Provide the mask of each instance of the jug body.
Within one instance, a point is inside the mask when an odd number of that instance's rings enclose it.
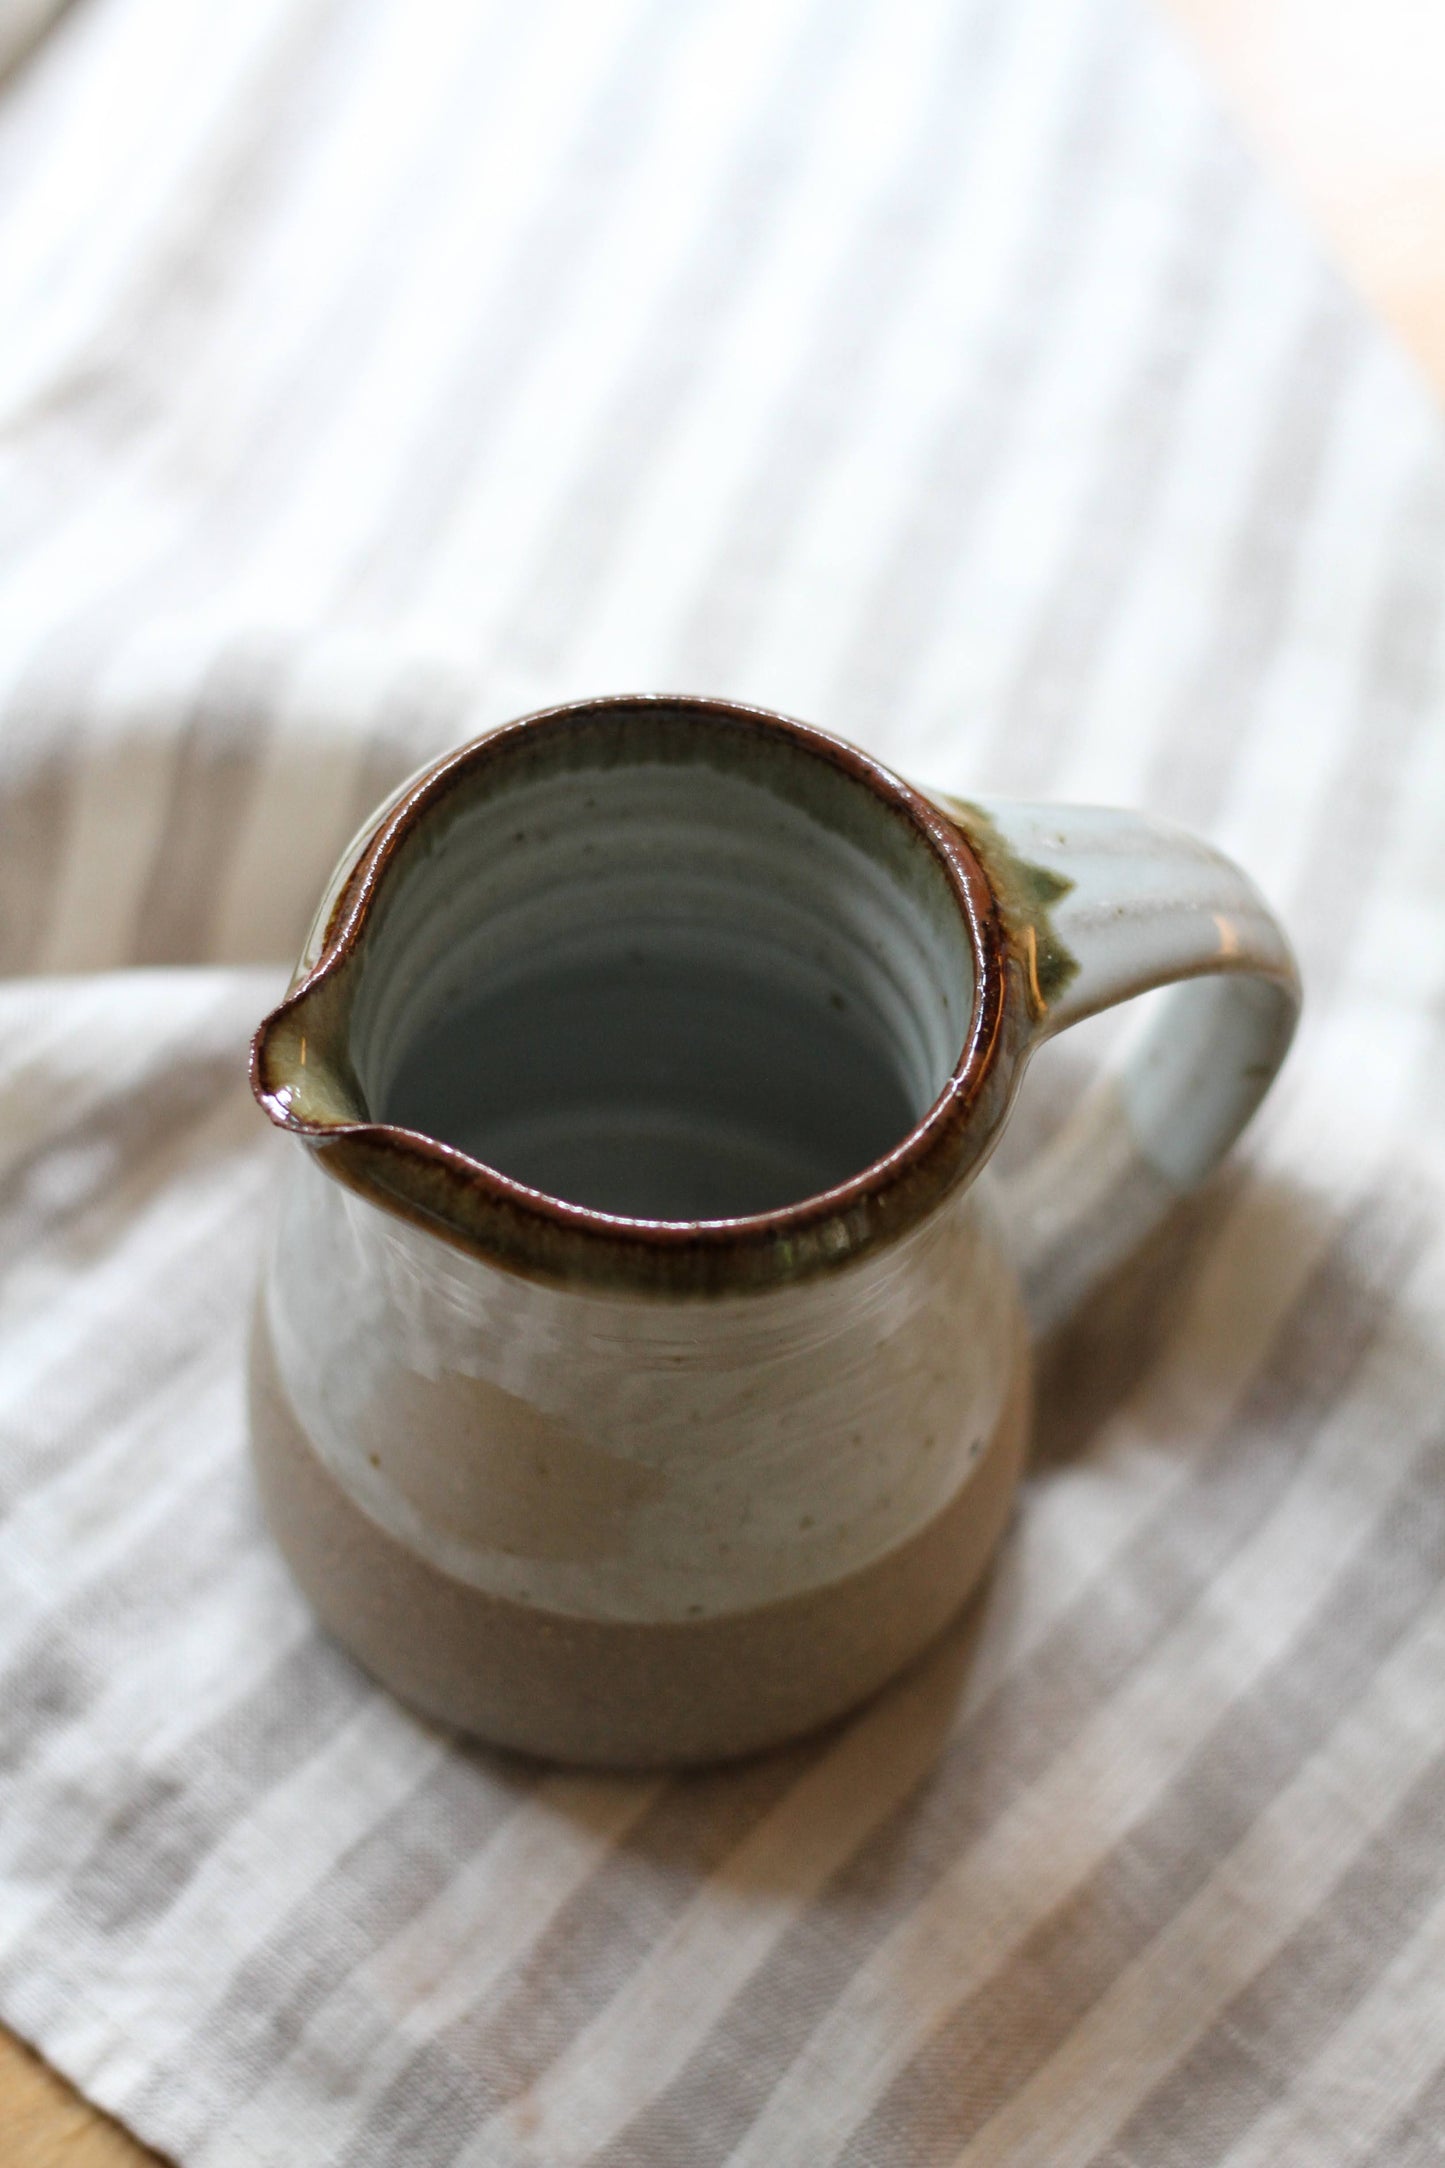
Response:
[[[876,1688],[933,1639],[981,1575],[1010,1512],[1027,1436],[1029,1357],[1017,1280],[981,1188],[953,1195],[901,1241],[835,1274],[771,1292],[696,1299],[534,1281],[457,1249],[330,1178],[306,1153],[288,1167],[253,1336],[253,1440],[264,1505],[294,1572],[325,1624],[388,1685],[427,1713],[506,1745],[564,1759],[631,1766],[715,1759],[768,1745],[825,1722]]]
[[[762,1748],[838,1716],[925,1648],[979,1580],[1007,1520],[1028,1436],[1028,1326],[1058,1315],[1229,1147],[1284,1057],[1299,995],[1287,944],[1256,892],[1217,852],[1139,816],[1084,809],[977,806],[926,795],[827,733],[730,702],[627,695],[526,717],[434,764],[379,811],[336,870],[287,998],[256,1034],[252,1082],[265,1112],[295,1139],[253,1333],[252,1429],[263,1500],[279,1542],[322,1619],[378,1676],[431,1715],[536,1754],[617,1766],[700,1761]],[[1077,1016],[1177,979],[1173,1005],[1122,1077],[1103,1087],[1022,1182],[979,1181],[1033,1048]]]

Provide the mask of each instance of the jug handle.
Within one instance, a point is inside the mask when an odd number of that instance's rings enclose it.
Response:
[[[955,800],[934,794],[970,842],[992,886],[1033,1014],[1030,1050],[1087,1017],[1144,993],[1180,982],[1121,1071],[1104,1075],[1029,1168],[1006,1181],[1002,1217],[1014,1236],[1028,1310],[1036,1331],[1056,1326],[1223,1158],[1266,1094],[1289,1048],[1300,1006],[1300,978],[1286,935],[1253,883],[1224,854],[1168,822],[1135,812],[1098,807]]]

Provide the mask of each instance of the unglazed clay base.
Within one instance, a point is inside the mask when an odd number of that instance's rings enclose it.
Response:
[[[565,1761],[623,1767],[706,1762],[757,1751],[822,1725],[870,1695],[933,1640],[975,1587],[1007,1522],[1024,1455],[1031,1409],[1027,1350],[1018,1343],[1011,1388],[993,1434],[955,1497],[920,1532],[861,1570],[798,1595],[718,1618],[657,1624],[588,1620],[501,1599],[443,1572],[396,1539],[353,1502],[310,1445],[285,1397],[261,1311],[252,1337],[251,1431],[261,1496],[272,1528],[303,1591],[334,1635],[385,1684],[426,1714],[507,1747]]]

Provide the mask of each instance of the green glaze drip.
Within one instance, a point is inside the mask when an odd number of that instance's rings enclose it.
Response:
[[[1076,884],[1047,866],[1018,857],[986,810],[971,802],[949,797],[942,802],[957,816],[988,877],[1005,922],[1028,967],[1030,989],[1040,1013],[1054,1005],[1079,972],[1079,962],[1053,928],[1052,909]]]

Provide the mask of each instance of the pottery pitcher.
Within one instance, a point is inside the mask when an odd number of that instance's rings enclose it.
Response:
[[[621,1765],[698,1761],[764,1747],[839,1715],[925,1648],[977,1583],[1009,1516],[1029,1430],[1029,1328],[1058,1317],[1221,1158],[1268,1089],[1294,1029],[1299,984],[1285,938],[1253,886],[1217,851],[1139,814],[932,798],[826,732],[723,700],[616,696],[528,716],[447,756],[402,787],[347,852],[320,907],[290,992],[256,1034],[252,1079],[263,1108],[294,1140],[253,1334],[252,1433],[265,1509],[292,1569],[325,1623],[377,1675],[422,1710],[501,1744],[571,1760]],[[1033,1050],[1070,1023],[1177,980],[1147,1038],[1020,1179],[980,1179]]]

